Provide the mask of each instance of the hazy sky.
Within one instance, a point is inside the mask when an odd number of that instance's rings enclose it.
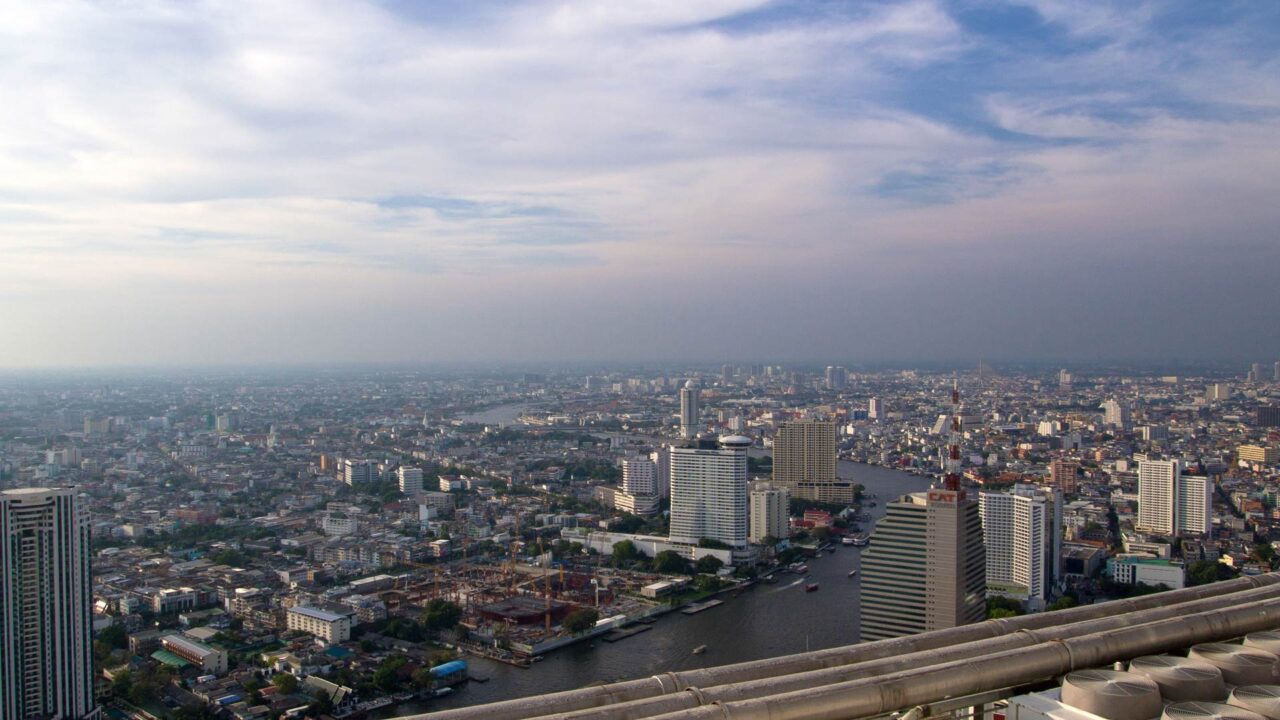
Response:
[[[1280,359],[1280,2],[818,2],[571,0],[552,2],[48,2],[0,2],[0,366],[196,363],[611,359],[1219,358]]]

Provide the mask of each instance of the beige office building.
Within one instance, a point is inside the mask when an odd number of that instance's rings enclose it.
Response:
[[[837,461],[836,424],[832,422],[808,420],[785,422],[780,425],[774,440],[773,457],[773,480],[776,485],[787,488],[792,497],[820,502],[838,504],[851,504],[854,500],[854,484],[850,481],[841,481],[837,474]]]
[[[863,642],[970,624],[985,619],[986,554],[979,503],[954,490],[932,489],[926,492],[909,494],[887,504],[885,516],[875,526],[869,547],[862,553],[860,600],[860,637]]]

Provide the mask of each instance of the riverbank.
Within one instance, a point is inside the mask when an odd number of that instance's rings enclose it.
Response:
[[[453,708],[581,687],[588,684],[640,677],[666,671],[694,669],[852,644],[858,640],[858,575],[850,579],[849,572],[860,568],[860,549],[842,546],[807,562],[810,571],[806,577],[780,572],[777,584],[758,583],[722,605],[694,615],[668,611],[655,621],[653,629],[611,644],[599,639],[562,648],[526,670],[482,659],[471,660],[474,674],[489,680],[485,684],[469,683],[447,697],[406,703],[398,707],[381,709],[369,717],[381,718]],[[867,508],[872,523],[883,515],[885,504],[903,493],[926,490],[931,480],[891,469],[843,461],[839,463],[840,476],[856,481],[879,498],[876,508]],[[805,582],[818,582],[819,590],[805,593]],[[693,649],[705,645],[705,653],[694,656]]]

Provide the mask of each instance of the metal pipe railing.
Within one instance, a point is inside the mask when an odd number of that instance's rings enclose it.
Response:
[[[868,717],[995,688],[1022,685],[1049,679],[1076,670],[1103,665],[1144,655],[1169,652],[1199,643],[1223,640],[1280,626],[1280,602],[1269,599],[1237,606],[1163,620],[1157,622],[1082,636],[984,656],[944,663],[898,673],[867,678],[759,698],[728,702],[655,716],[652,720],[849,720]]]
[[[879,676],[956,660],[979,657],[995,653],[1194,614],[1225,609],[1247,603],[1280,599],[1280,585],[1270,585],[1229,595],[1206,598],[1189,602],[1035,630],[1026,629],[993,638],[910,654],[761,679],[702,688],[689,688],[684,692],[653,697],[555,715],[562,720],[634,720],[715,703],[763,697],[862,678]],[[535,720],[550,720],[550,715]]]
[[[1179,590],[1051,612],[995,620],[903,637],[703,669],[664,673],[650,677],[421,715],[406,716],[403,720],[516,720],[547,716],[561,716],[570,712],[678,693],[690,688],[702,689],[910,654],[993,638],[1023,630],[1035,630],[1231,594],[1280,583],[1280,574],[1272,573]]]

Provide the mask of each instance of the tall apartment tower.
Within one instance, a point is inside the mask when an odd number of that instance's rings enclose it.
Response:
[[[670,496],[670,480],[671,474],[670,453],[671,447],[663,446],[649,454],[649,458],[655,466],[656,495],[661,498],[666,498]]]
[[[848,382],[848,373],[846,368],[841,366],[827,366],[825,370],[824,381],[825,388],[829,390],[842,390],[846,389]]]
[[[1131,410],[1127,404],[1112,398],[1107,400],[1102,404],[1101,408],[1104,412],[1104,424],[1123,430],[1128,430],[1131,426]]]
[[[622,479],[621,486],[623,491],[632,495],[657,496],[657,470],[656,465],[650,458],[625,458],[621,461]]]
[[[1055,579],[1061,543],[1060,495],[1053,496],[1032,485],[1017,484],[1011,493],[982,492],[979,501],[986,551],[986,590],[988,594],[998,594],[1024,600],[1031,610],[1042,610]]]
[[[806,420],[782,422],[774,439],[773,458],[773,483],[788,489],[792,497],[828,503],[849,504],[855,500],[853,482],[839,480],[837,473],[837,455],[836,426],[835,422]]]
[[[1135,525],[1138,530],[1167,535],[1203,535],[1211,532],[1212,516],[1213,481],[1208,477],[1183,475],[1180,460],[1144,460],[1139,463],[1138,480],[1138,517]]]
[[[1078,461],[1066,458],[1056,458],[1050,464],[1050,483],[1064,494],[1074,494],[1077,490],[1080,465]]]
[[[786,488],[760,483],[751,488],[749,495],[749,527],[748,538],[751,543],[760,544],[767,537],[782,539],[789,536],[789,493]]]
[[[860,604],[862,642],[979,622],[985,617],[986,555],[979,504],[959,490],[932,489],[926,492],[909,494],[887,504],[886,513],[872,533],[870,546],[863,552]]]
[[[679,392],[680,404],[680,431],[681,437],[687,440],[694,439],[698,431],[700,412],[699,401],[700,389],[696,380],[689,380]]]
[[[1139,462],[1138,479],[1138,514],[1135,526],[1137,530],[1169,535],[1173,534],[1175,530],[1175,495],[1181,476],[1181,464],[1175,460],[1144,460]]]
[[[747,455],[753,440],[743,436],[723,436],[715,443],[706,442],[705,446],[675,447],[670,450],[671,475],[670,520],[670,537],[672,541],[695,544],[706,537],[740,549],[747,545],[748,527],[748,482]]]
[[[0,720],[98,718],[93,689],[89,517],[71,488],[0,490]]]
[[[1175,515],[1175,531],[1181,535],[1208,535],[1212,529],[1214,483],[1212,479],[1206,476],[1195,476],[1183,475],[1180,479],[1176,500]]]
[[[880,420],[884,419],[885,413],[884,404],[882,399],[878,397],[874,397],[869,400],[868,407],[868,418],[872,420]]]

